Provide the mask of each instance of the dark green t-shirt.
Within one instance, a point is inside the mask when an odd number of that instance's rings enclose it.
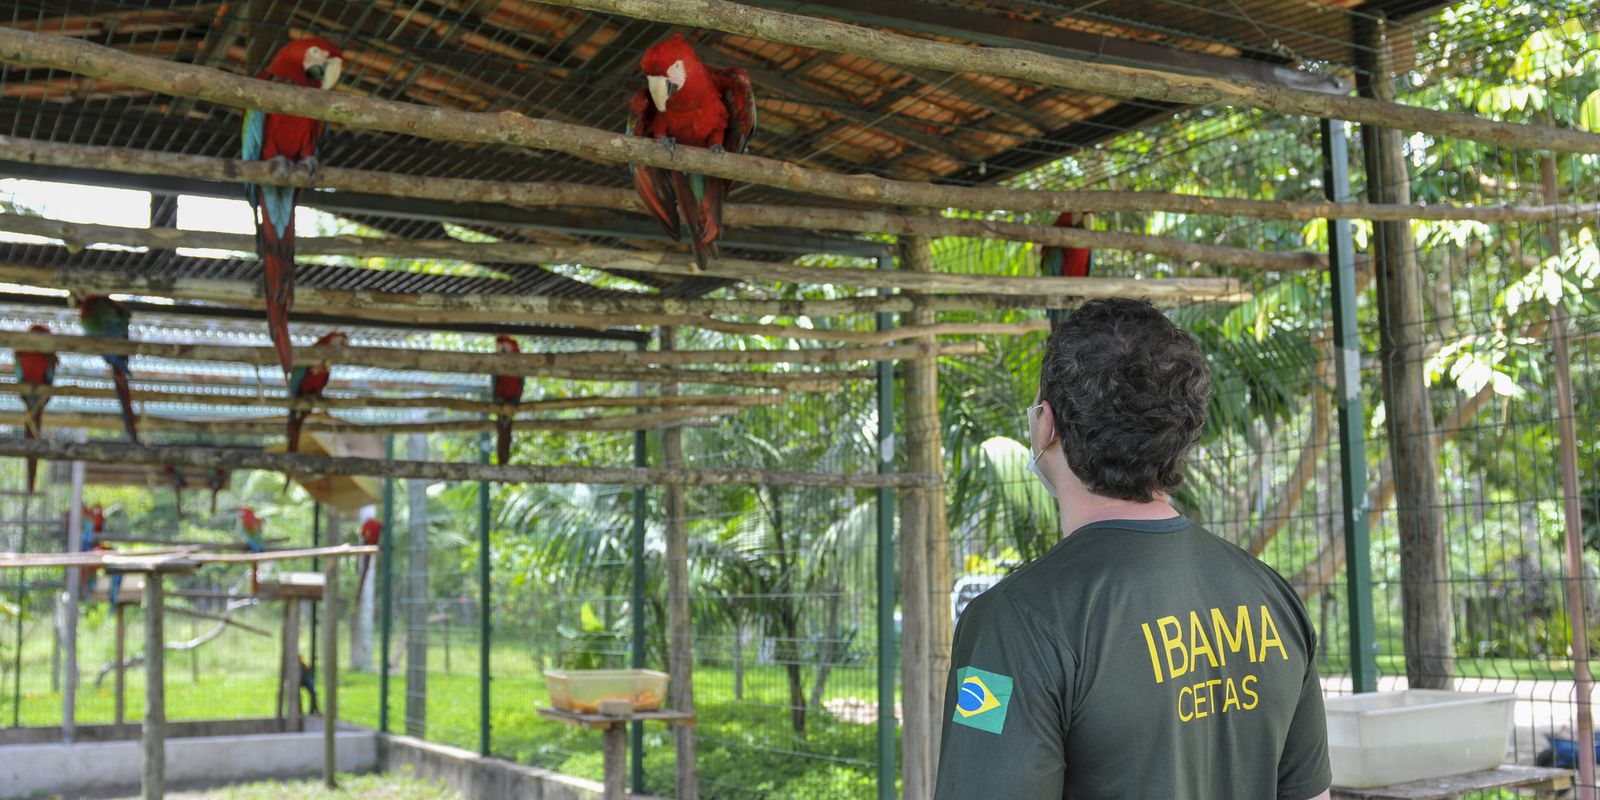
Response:
[[[1106,521],[1082,527],[1041,558],[1013,573],[967,607],[956,630],[945,706],[936,800],[999,800],[1133,798],[1152,800],[1306,800],[1326,790],[1331,782],[1321,690],[1313,659],[1316,634],[1297,595],[1281,576],[1237,547],[1180,517],[1161,521]]]

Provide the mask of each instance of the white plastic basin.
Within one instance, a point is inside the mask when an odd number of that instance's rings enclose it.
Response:
[[[1502,763],[1511,730],[1514,695],[1425,690],[1335,696],[1326,699],[1330,756],[1334,786],[1349,788],[1372,788],[1496,768]]]

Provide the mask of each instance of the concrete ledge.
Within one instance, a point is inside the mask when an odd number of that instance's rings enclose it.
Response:
[[[320,730],[302,733],[172,738],[166,741],[166,779],[171,786],[206,786],[256,780],[315,777],[322,775],[323,739]],[[141,772],[140,741],[125,741],[11,745],[0,748],[0,796],[23,796],[38,793],[67,796],[131,791],[137,794]],[[354,729],[339,731],[336,743],[337,768],[344,772],[369,772],[377,766],[377,734],[372,730]]]
[[[269,718],[256,719],[167,721],[166,729],[168,738],[185,738],[215,736],[233,736],[280,733],[281,721]],[[142,735],[139,721],[131,721],[121,726],[110,724],[77,725],[75,729],[76,742],[99,742],[129,740],[138,740]],[[16,744],[53,744],[62,742],[62,728],[58,725],[0,729],[0,746]]]
[[[486,758],[467,750],[424,741],[413,737],[385,734],[378,738],[380,769],[385,772],[403,772],[441,782],[470,800],[497,800],[514,797],[520,800],[602,800],[603,787],[599,782],[577,778],[496,758]],[[636,800],[657,800],[647,795],[629,795]]]

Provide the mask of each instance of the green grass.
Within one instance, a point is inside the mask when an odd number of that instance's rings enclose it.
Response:
[[[700,667],[696,673],[700,772],[706,798],[784,797],[853,798],[870,794],[875,782],[876,726],[843,722],[813,711],[805,738],[791,731],[784,671],[771,665],[746,669],[744,698],[734,699],[732,669]],[[193,653],[169,653],[166,664],[167,714],[172,720],[261,718],[273,715],[279,653],[277,640],[232,630]],[[590,779],[601,778],[600,735],[539,718],[535,709],[547,704],[542,665],[527,647],[507,641],[494,647],[491,721],[493,755]],[[479,746],[478,651],[472,636],[451,641],[449,652],[437,638],[429,650],[425,739],[473,750]],[[77,719],[84,724],[111,722],[113,715],[112,677],[96,688],[93,677],[114,651],[109,620],[94,612],[79,627],[83,678],[77,698]],[[61,716],[61,697],[50,689],[49,630],[41,625],[28,634],[22,677],[21,724],[57,725]],[[378,720],[379,677],[375,673],[341,671],[339,699],[341,719],[375,727]],[[646,726],[647,786],[656,794],[671,790],[674,746],[665,726]],[[830,678],[825,699],[855,698],[870,702],[875,698],[875,673],[869,668],[840,668]],[[391,674],[390,730],[405,733],[406,684],[403,668]],[[142,667],[128,671],[126,718],[135,722],[142,718],[144,679]],[[168,622],[168,639],[175,641],[205,630],[209,625],[176,619]],[[10,674],[0,684],[0,726],[10,726],[13,712]],[[253,611],[239,618],[270,631],[278,625],[274,613]],[[129,620],[129,652],[140,651],[138,617]]]
[[[318,780],[288,781],[269,781],[239,785],[204,791],[170,793],[166,796],[175,800],[299,800],[361,800],[460,800],[462,796],[439,783],[423,780],[401,773],[390,774],[340,775],[337,789],[329,790]]]

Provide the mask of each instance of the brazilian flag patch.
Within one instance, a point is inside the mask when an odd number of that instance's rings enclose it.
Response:
[[[1002,732],[1013,687],[1013,678],[972,667],[964,667],[957,671],[958,694],[952,719],[955,723],[998,735]]]

